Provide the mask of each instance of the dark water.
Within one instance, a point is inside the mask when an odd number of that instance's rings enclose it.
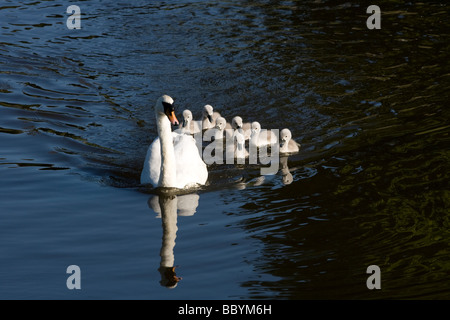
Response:
[[[22,299],[305,299],[450,298],[449,206],[450,102],[450,6],[445,2],[417,2],[381,1],[381,30],[367,30],[367,4],[333,1],[133,1],[78,1],[81,11],[81,30],[67,29],[67,1],[1,1],[0,11],[0,299]],[[139,185],[139,177],[148,144],[157,136],[152,108],[156,99],[163,93],[173,96],[179,109],[189,108],[199,118],[202,105],[210,103],[228,119],[238,114],[248,121],[258,120],[264,128],[290,128],[296,141],[302,143],[301,153],[291,156],[277,175],[260,177],[256,168],[212,165],[208,186],[196,193],[175,199],[155,198],[153,191]],[[75,264],[81,268],[81,290],[67,290],[66,267]],[[368,265],[379,265],[381,272],[381,290],[369,290],[366,285]],[[172,289],[174,274],[166,265],[178,266],[174,272],[183,279]],[[178,216],[169,209],[178,202]]]

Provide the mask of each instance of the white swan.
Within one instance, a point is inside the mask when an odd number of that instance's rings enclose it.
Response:
[[[208,104],[203,107],[202,116],[202,130],[206,130],[209,129],[214,128],[216,119],[220,117],[220,113],[216,112],[213,111],[213,107]]]
[[[226,129],[232,129],[241,131],[241,132],[244,136],[245,140],[246,140],[250,139],[251,135],[251,124],[249,123],[244,123],[242,118],[239,116],[235,116],[232,120],[231,125],[229,124],[228,123]]]
[[[187,110],[184,110],[182,114],[183,116],[183,120],[182,124],[180,124],[179,128],[181,131],[181,133],[190,134],[195,134],[201,132],[201,122],[193,120],[193,116],[191,111],[186,109]]]
[[[164,95],[157,100],[155,107],[155,114],[158,132],[158,136],[149,147],[146,157],[141,175],[141,183],[146,184],[150,183],[155,187],[165,187],[182,189],[206,184],[208,173],[206,165],[200,157],[194,138],[190,135],[173,133],[171,130],[171,124],[179,125],[174,112],[173,99],[166,95]]]
[[[294,153],[299,152],[301,145],[293,140],[292,139],[292,135],[290,130],[286,128],[280,131],[280,153]]]
[[[251,144],[257,147],[269,146],[278,143],[278,140],[276,136],[273,132],[272,130],[261,130],[261,128],[260,123],[255,121],[251,125],[251,133],[250,144]]]

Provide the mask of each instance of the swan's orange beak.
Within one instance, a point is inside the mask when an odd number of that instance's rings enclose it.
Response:
[[[172,124],[173,125],[179,125],[179,123],[175,115],[175,112],[174,111],[170,111],[166,113],[166,114],[168,118]]]

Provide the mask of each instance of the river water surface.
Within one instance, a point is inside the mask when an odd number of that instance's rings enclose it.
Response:
[[[0,1],[0,299],[441,299],[450,298],[450,193],[449,182],[450,140],[450,7],[445,1],[415,2],[381,1],[381,30],[367,29],[367,4],[329,0],[287,1],[77,1],[81,11],[81,29],[71,30],[66,26],[68,1]],[[259,121],[265,129],[291,128],[294,140],[302,144],[301,152],[284,159],[277,175],[261,176],[255,166],[211,165],[208,185],[194,193],[176,197],[162,197],[138,181],[148,145],[157,136],[153,108],[155,102],[164,93],[175,98],[179,120],[183,109],[189,108],[198,119],[203,105],[208,103],[229,120],[238,114],[246,121]],[[77,264],[81,271],[81,290],[68,290],[66,267]],[[366,285],[369,265],[380,266],[381,290],[369,290]]]

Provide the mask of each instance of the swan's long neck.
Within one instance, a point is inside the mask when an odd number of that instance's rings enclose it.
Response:
[[[170,122],[167,117],[163,114],[156,113],[157,120],[158,134],[160,139],[161,147],[161,172],[159,184],[160,187],[175,187],[176,183],[176,165],[174,147],[173,143],[173,139]]]

